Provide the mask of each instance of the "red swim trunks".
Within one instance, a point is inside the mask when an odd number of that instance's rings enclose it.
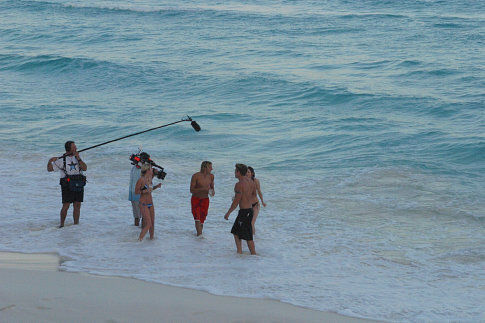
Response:
[[[209,198],[199,198],[192,196],[191,200],[192,212],[194,219],[194,220],[199,221],[203,224],[206,218],[208,212],[209,204]]]

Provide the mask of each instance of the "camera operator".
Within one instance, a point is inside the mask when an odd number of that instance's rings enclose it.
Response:
[[[137,182],[141,175],[141,168],[150,157],[146,152],[142,152],[139,156],[138,160],[135,160],[135,156],[133,154],[131,158],[133,166],[131,170],[130,175],[129,193],[128,200],[131,201],[134,220],[134,225],[139,226],[141,215],[140,206],[139,204],[140,194],[135,194],[135,187]]]
[[[150,155],[145,152],[139,152],[141,153],[131,155],[130,158],[133,166],[130,173],[130,178],[129,195],[128,200],[130,200],[132,204],[132,208],[133,212],[135,226],[139,226],[140,219],[142,219],[142,228],[144,225],[141,212],[140,203],[140,194],[135,194],[135,187],[138,180],[141,176],[141,169],[143,165],[148,164],[152,166],[153,175],[159,179],[164,179],[166,174],[163,170],[163,167],[159,166],[154,162],[150,159]]]
[[[67,141],[65,144],[65,150],[66,152],[61,158],[55,157],[50,158],[47,165],[48,172],[59,170],[60,172],[60,182],[62,194],[62,207],[60,213],[60,224],[59,228],[63,227],[70,204],[73,203],[73,215],[74,225],[79,223],[81,203],[83,202],[84,186],[86,181],[82,171],[87,171],[87,166],[80,158],[74,141]]]

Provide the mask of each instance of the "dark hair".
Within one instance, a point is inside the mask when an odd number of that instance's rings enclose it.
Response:
[[[255,172],[253,168],[250,166],[246,167],[251,171],[251,179],[253,179],[254,181],[255,176]]]
[[[73,141],[67,141],[65,144],[65,148],[66,152],[69,152],[71,149],[71,145],[75,142]]]
[[[247,172],[247,168],[248,169],[246,165],[244,164],[237,163],[235,166],[236,168],[242,176],[245,176]]]

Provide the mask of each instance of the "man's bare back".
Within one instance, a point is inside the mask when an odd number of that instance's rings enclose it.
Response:
[[[246,240],[250,251],[252,255],[256,254],[253,237],[251,222],[253,214],[252,205],[252,196],[256,188],[256,187],[252,180],[246,177],[247,166],[243,164],[236,164],[235,173],[235,177],[239,180],[234,187],[235,195],[231,205],[224,217],[227,221],[230,214],[234,210],[239,206],[240,210],[231,230],[235,240],[237,251],[240,255],[242,252],[241,239]]]
[[[246,177],[242,177],[239,182],[235,185],[235,193],[240,192],[241,194],[241,198],[239,202],[239,208],[242,209],[247,209],[252,208],[252,203],[253,195],[254,195],[256,191],[256,187],[254,182]]]

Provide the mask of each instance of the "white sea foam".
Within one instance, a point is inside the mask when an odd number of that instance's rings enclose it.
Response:
[[[115,1],[0,1],[3,14],[0,20],[0,132],[0,250],[58,252],[63,256],[62,269],[125,276],[206,290],[216,294],[273,298],[312,308],[395,321],[483,321],[485,220],[483,144],[483,71],[479,69],[483,22],[480,2],[431,1],[291,2]],[[73,226],[70,214],[65,228],[58,229],[60,202],[58,174],[47,174],[44,164],[65,139],[75,138],[80,148],[174,120],[187,113],[200,122],[203,130],[195,135],[186,123],[130,138],[81,154],[90,167],[80,226]],[[252,164],[260,178],[268,207],[263,209],[257,223],[256,246],[259,256],[237,255],[230,230],[235,213],[229,221],[222,220],[233,195],[233,164],[240,161]],[[128,155],[136,149],[140,140],[168,173],[162,189],[154,194],[156,213],[156,241],[135,242],[140,229],[134,227],[127,192],[129,169]],[[189,178],[205,158],[214,162],[216,186],[202,240],[195,238],[188,193]]]
[[[202,240],[196,238],[190,211],[188,186],[191,172],[196,166],[193,162],[164,160],[169,174],[160,191],[154,193],[156,212],[156,240],[136,242],[140,229],[132,225],[131,205],[126,199],[130,163],[121,156],[94,158],[95,154],[86,154],[84,159],[89,165],[88,178],[80,225],[74,227],[70,214],[65,228],[57,229],[60,200],[57,174],[49,174],[44,170],[46,155],[17,153],[10,157],[22,161],[26,170],[19,173],[17,165],[2,157],[0,186],[10,188],[2,193],[1,249],[28,252],[57,252],[67,259],[60,268],[69,271],[84,271],[98,274],[123,276],[209,291],[214,294],[272,298],[316,309],[337,311],[344,314],[394,320],[479,319],[483,314],[478,306],[484,290],[475,288],[483,272],[484,253],[475,243],[483,244],[483,223],[473,227],[474,218],[460,216],[451,211],[443,212],[429,204],[434,199],[421,196],[431,189],[437,195],[443,189],[409,170],[374,169],[344,178],[338,176],[303,182],[296,181],[282,193],[280,178],[260,176],[269,206],[262,211],[257,223],[256,246],[259,256],[236,255],[233,239],[229,232],[235,214],[226,222],[222,216],[230,204],[234,179],[230,168],[215,164],[216,194],[212,201]],[[407,201],[408,206],[398,207],[401,201]],[[445,285],[448,293],[441,293]]]

